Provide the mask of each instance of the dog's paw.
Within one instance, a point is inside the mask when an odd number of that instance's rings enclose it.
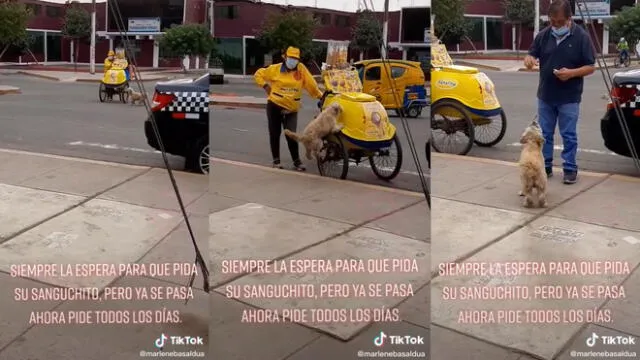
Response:
[[[518,196],[524,196],[525,195],[523,191],[522,190],[518,192]]]

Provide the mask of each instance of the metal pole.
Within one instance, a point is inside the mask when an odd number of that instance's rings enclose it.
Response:
[[[534,25],[534,33],[533,35],[535,40],[535,36],[539,33],[540,29],[539,27],[540,19],[540,0],[534,0],[534,10],[535,14]]]
[[[96,0],[92,0],[91,21],[91,28],[90,51],[90,73],[95,75],[95,66],[96,61],[95,57],[96,43]]]
[[[210,32],[212,37],[215,37],[214,33],[215,33],[214,21],[215,15],[215,2],[214,0],[210,0],[209,2],[210,6],[209,12],[210,26]]]
[[[385,59],[387,58],[388,40],[388,27],[389,13],[388,15],[389,9],[389,0],[385,0],[384,5],[384,13],[382,41],[382,48],[381,50],[382,58]]]

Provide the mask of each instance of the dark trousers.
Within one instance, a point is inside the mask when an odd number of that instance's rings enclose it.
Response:
[[[289,113],[285,113],[285,109],[269,101],[266,109],[268,121],[268,126],[270,145],[273,161],[280,161],[280,139],[283,129],[287,129],[293,132],[297,132],[297,112]],[[285,136],[291,157],[295,164],[300,162],[299,151],[299,146],[297,141]]]

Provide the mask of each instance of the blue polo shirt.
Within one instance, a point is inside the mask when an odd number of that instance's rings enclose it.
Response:
[[[580,77],[562,81],[554,75],[553,70],[563,68],[572,69],[595,64],[595,55],[590,37],[586,30],[572,22],[569,33],[563,39],[556,39],[549,26],[538,33],[529,51],[529,55],[539,59],[540,68],[539,73],[540,78],[537,95],[539,99],[549,104],[558,105],[581,102],[584,84],[584,79]]]

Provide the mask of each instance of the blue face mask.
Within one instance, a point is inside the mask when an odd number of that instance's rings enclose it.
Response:
[[[552,34],[556,37],[562,37],[568,34],[569,32],[569,26],[566,26],[565,24],[565,26],[557,28],[556,27],[552,27]]]
[[[287,58],[285,61],[285,65],[288,69],[292,70],[296,68],[299,62],[299,60],[292,58]]]

